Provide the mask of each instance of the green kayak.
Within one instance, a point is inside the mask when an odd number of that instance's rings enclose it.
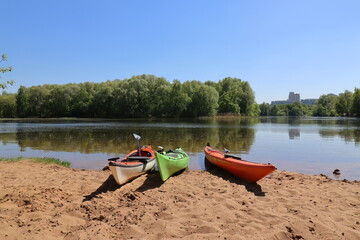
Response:
[[[172,175],[177,172],[188,167],[189,157],[181,148],[177,148],[174,150],[170,150],[166,152],[165,151],[161,151],[155,152],[155,153],[157,164],[160,174],[162,180],[165,181]]]

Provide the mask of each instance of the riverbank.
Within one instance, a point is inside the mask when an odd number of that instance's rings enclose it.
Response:
[[[255,184],[248,184],[216,168],[210,171],[186,171],[162,183],[157,172],[142,176],[121,187],[116,184],[109,171],[72,169],[53,164],[47,165],[24,160],[17,162],[0,162],[0,239],[169,239],[173,238],[198,239],[360,239],[360,181],[332,180],[324,176],[313,176],[296,173],[277,171]]]

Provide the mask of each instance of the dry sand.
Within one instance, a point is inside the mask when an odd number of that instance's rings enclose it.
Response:
[[[176,238],[191,239],[360,239],[360,181],[332,180],[324,176],[314,176],[278,171],[254,184],[248,184],[217,168],[207,171],[185,171],[162,184],[158,172],[144,175],[121,187],[117,185],[109,171],[68,169],[57,165],[45,165],[24,160],[16,163],[0,162],[0,239],[172,239]]]

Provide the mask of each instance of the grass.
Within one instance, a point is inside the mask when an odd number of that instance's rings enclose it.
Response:
[[[25,159],[22,157],[18,157],[16,158],[0,158],[0,161],[14,162],[19,161]]]
[[[49,158],[43,157],[45,158],[25,158],[28,159],[31,161],[46,164],[55,164],[63,166],[69,168],[71,165],[71,163],[67,161],[62,161],[58,159],[54,158]],[[16,158],[0,158],[0,161],[14,162],[26,159],[23,157],[18,157]]]

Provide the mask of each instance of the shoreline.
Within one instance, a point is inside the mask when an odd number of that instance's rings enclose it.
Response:
[[[47,165],[26,160],[18,162],[0,162],[0,239],[7,239],[60,239],[171,239],[175,238],[196,239],[360,239],[360,181],[333,180],[324,175],[315,176],[278,170],[255,184],[249,184],[217,168],[207,171],[186,170],[162,183],[158,172],[143,175],[122,186],[117,185],[110,172],[102,170],[86,170],[67,168],[52,164]]]

